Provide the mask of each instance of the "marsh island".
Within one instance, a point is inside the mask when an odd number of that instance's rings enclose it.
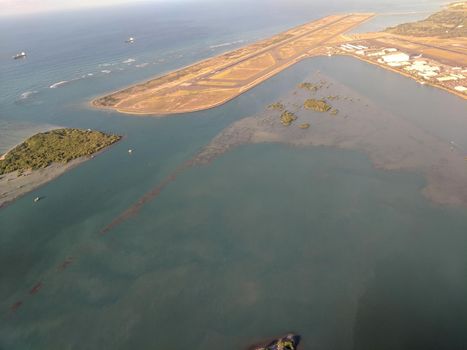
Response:
[[[0,207],[6,203],[56,177],[72,167],[89,158],[94,154],[120,140],[121,136],[103,133],[99,131],[68,128],[63,128],[36,134],[15,147],[0,158]]]

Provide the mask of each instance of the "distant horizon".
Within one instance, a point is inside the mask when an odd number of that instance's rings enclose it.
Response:
[[[44,14],[58,12],[67,12],[75,10],[82,10],[95,8],[112,7],[126,5],[161,3],[190,2],[202,1],[210,3],[215,3],[219,4],[220,2],[216,0],[69,0],[65,1],[57,0],[0,0],[0,17],[12,17],[25,16],[37,14]],[[456,1],[454,0],[411,0],[415,2],[425,3],[448,3]],[[352,2],[351,0],[327,0],[331,3],[336,3],[341,1],[344,6]],[[295,3],[302,5],[309,0],[295,0]],[[326,0],[311,0],[318,4],[322,2],[326,2]],[[367,2],[371,6],[372,0],[362,0]],[[284,0],[277,0],[271,2],[287,2]],[[390,0],[381,0],[384,2],[391,3]],[[236,0],[246,2],[246,0]],[[398,1],[404,2],[401,0],[395,0]],[[226,4],[230,1],[225,1]]]
[[[0,6],[2,10],[0,13],[0,17],[13,16],[27,15],[43,13],[76,10],[91,8],[108,7],[127,4],[137,3],[164,2],[173,1],[171,0],[67,0],[66,2],[58,0],[0,0]]]

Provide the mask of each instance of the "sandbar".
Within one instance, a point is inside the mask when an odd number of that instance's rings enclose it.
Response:
[[[26,172],[21,175],[16,171],[4,175],[0,175],[0,209],[5,207],[16,199],[58,177],[78,165],[91,158],[92,157],[80,157],[65,164],[61,163],[54,163],[45,168]]]

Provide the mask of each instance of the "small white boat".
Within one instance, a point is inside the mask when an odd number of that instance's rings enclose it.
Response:
[[[37,202],[41,200],[41,197],[36,197],[34,200],[34,202]]]
[[[134,43],[135,40],[134,37],[130,37],[124,42],[129,43]]]
[[[130,155],[132,153],[132,149],[129,149],[128,152]]]
[[[24,51],[19,53],[12,57],[14,58],[12,59],[16,59],[14,60],[24,58],[26,57],[26,53]]]

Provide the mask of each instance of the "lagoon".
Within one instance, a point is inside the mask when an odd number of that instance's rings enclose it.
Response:
[[[435,344],[448,349],[462,349],[466,343],[467,303],[463,296],[467,294],[467,209],[434,205],[420,194],[426,180],[416,173],[390,172],[374,169],[365,154],[328,148],[296,148],[278,144],[244,145],[206,165],[187,168],[134,216],[103,235],[99,231],[207,145],[217,134],[234,121],[257,112],[284,95],[311,73],[318,70],[370,99],[381,108],[401,116],[444,140],[453,140],[462,150],[467,152],[465,100],[347,57],[318,58],[301,62],[227,104],[212,110],[162,119],[127,116],[89,109],[85,103],[93,96],[209,55],[209,47],[225,41],[203,33],[198,22],[187,21],[201,33],[184,41],[154,45],[159,51],[128,52],[126,46],[74,57],[75,50],[69,47],[70,60],[66,63],[41,62],[24,62],[14,68],[5,60],[0,61],[10,85],[1,84],[1,119],[11,124],[23,122],[98,129],[124,135],[125,139],[104,153],[0,211],[0,348],[134,349],[141,348],[241,349],[256,341],[294,331],[303,336],[303,348],[366,349],[426,349]],[[275,25],[251,21],[245,33],[246,40],[275,31]],[[98,36],[94,45],[124,36],[109,29],[108,37]],[[149,58],[171,60],[139,68],[135,65],[148,62]],[[48,86],[63,80],[71,81],[53,90]],[[24,100],[17,100],[25,91],[38,91]],[[241,40],[226,31],[226,42]],[[41,194],[45,199],[34,205],[32,199]],[[449,113],[451,124],[443,123],[443,114]],[[287,25],[300,20],[302,14],[296,14]],[[14,313],[10,308],[21,300],[21,304]],[[129,58],[137,59],[133,64],[121,63]],[[54,30],[38,25],[45,32]],[[86,78],[70,80],[88,73]],[[166,23],[166,31],[174,26]]]

